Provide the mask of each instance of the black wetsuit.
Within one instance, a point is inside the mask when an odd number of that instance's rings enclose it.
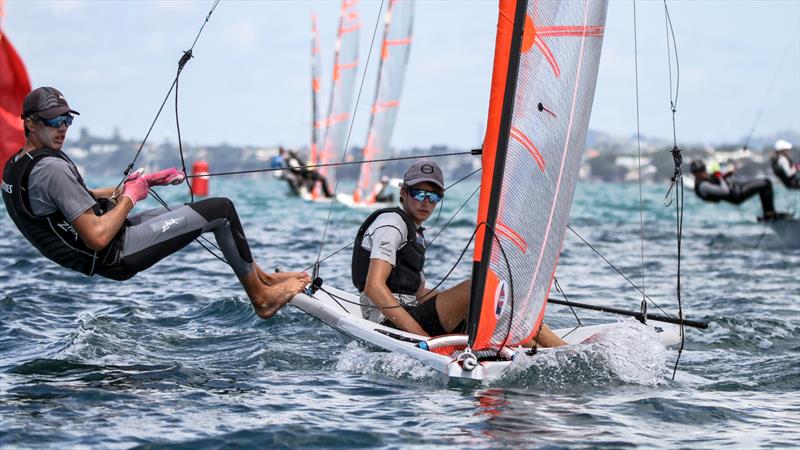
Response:
[[[118,280],[129,278],[189,244],[202,233],[212,231],[226,260],[240,278],[247,276],[254,266],[249,247],[233,203],[228,198],[212,198],[185,205],[153,209],[129,217],[108,247],[98,252],[87,247],[55,203],[53,213],[40,214],[30,205],[29,194],[38,180],[60,178],[62,186],[80,194],[93,196],[83,182],[75,166],[63,152],[49,149],[38,149],[18,157],[13,155],[7,163],[3,175],[3,196],[8,214],[26,238],[45,256],[63,266],[90,276],[95,274]],[[40,161],[52,158],[59,162],[51,173],[42,173],[30,184],[31,172]],[[97,205],[92,207],[94,214],[101,216],[114,207],[113,203],[97,200]]]
[[[287,160],[288,165],[290,170],[300,178],[304,182],[303,184],[310,190],[312,191],[317,181],[322,184],[323,195],[329,198],[333,196],[333,194],[326,179],[319,172],[305,168],[306,162],[296,155],[290,154]]]
[[[759,195],[764,216],[775,214],[773,188],[770,180],[765,178],[751,180],[744,182],[737,182],[728,180],[728,176],[720,178],[715,177],[699,180],[697,178],[694,190],[698,197],[705,201],[714,202],[724,201],[738,205],[757,194]]]

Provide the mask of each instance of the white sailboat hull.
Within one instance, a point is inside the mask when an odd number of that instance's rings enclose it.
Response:
[[[419,343],[429,340],[430,338],[380,325],[362,318],[357,295],[326,286],[324,291],[320,290],[312,296],[300,293],[294,297],[291,304],[335,329],[352,338],[382,349],[407,355],[444,374],[451,379],[474,380],[490,380],[498,378],[511,365],[512,361],[481,361],[471,370],[466,369],[451,357],[420,348]],[[571,345],[578,344],[599,333],[620,325],[616,323],[587,326],[574,329],[553,330]],[[677,345],[680,341],[680,331],[678,326],[660,322],[650,321],[648,325],[653,327],[665,345]]]
[[[800,219],[792,218],[787,219],[777,220],[769,222],[769,227],[776,233],[783,244],[792,248],[800,248]]]

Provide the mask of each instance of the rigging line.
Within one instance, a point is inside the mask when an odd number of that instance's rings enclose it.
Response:
[[[682,160],[681,151],[677,144],[676,121],[678,90],[680,79],[680,70],[676,40],[666,0],[664,0],[664,7],[669,73],[670,95],[670,103],[672,114],[673,136],[673,148],[672,152],[675,168],[669,193],[675,185],[676,215],[677,251],[677,271],[676,290],[679,319],[683,319],[681,292],[681,257],[683,218],[684,210],[684,190],[681,167]],[[673,371],[672,379],[674,380],[685,343],[685,331],[682,323],[680,329],[681,342]],[[669,49],[670,37],[674,48],[676,71],[676,86],[673,98],[672,79],[671,56]]]
[[[780,60],[781,62],[774,73],[760,104],[757,114],[743,148],[747,150],[762,115],[764,105],[769,98],[773,90],[779,74],[781,73],[785,64],[787,59],[787,55],[791,49],[800,30],[800,24],[799,24],[786,46]]]
[[[674,31],[669,12],[666,0],[663,0],[664,4],[665,18],[665,25],[667,37],[667,49],[669,76],[670,100],[670,107],[672,111],[673,138],[674,142],[674,147],[677,147],[676,124],[675,115],[677,108],[680,78],[680,70],[677,47]],[[672,48],[674,49],[676,73],[676,79],[675,88],[673,92],[673,84],[672,67],[670,45],[670,36],[672,41]]]
[[[369,160],[350,161],[348,162],[345,161],[332,163],[304,165],[295,167],[295,169],[311,169],[327,167],[334,167],[387,162],[408,160],[426,158],[433,158],[466,155],[474,155],[473,151],[462,151],[460,152],[452,152],[436,154],[422,155],[413,155],[401,157],[393,157]],[[201,175],[194,174],[190,175],[186,174],[186,178],[222,176],[257,173],[264,172],[273,172],[277,171],[288,170],[285,166],[281,168],[274,168],[254,169],[238,171],[233,171],[212,173]]]
[[[676,287],[678,303],[680,324],[680,331],[681,341],[673,370],[672,380],[674,380],[676,375],[677,370],[680,359],[685,343],[685,332],[684,327],[681,294],[681,252],[682,234],[684,211],[684,187],[679,174],[679,183],[676,207],[677,222],[677,287]]]
[[[172,92],[176,87],[178,83],[178,79],[185,65],[192,57],[192,51],[211,16],[221,0],[215,0],[196,36],[189,50],[185,51],[179,61],[177,74],[162,102],[144,138],[138,148],[133,159],[124,171],[122,179],[117,185],[117,189],[122,185],[134,166],[144,147],[152,131]]]
[[[646,286],[645,281],[644,239],[644,217],[643,213],[644,207],[643,201],[642,184],[641,142],[640,121],[639,87],[638,64],[638,49],[636,4],[636,0],[633,0],[634,49],[635,69],[635,85],[637,141],[638,169],[638,178],[640,217],[640,237],[641,259],[642,291],[642,302],[645,302],[645,290]]]
[[[382,15],[385,0],[381,0],[381,2],[376,19],[372,37],[365,65],[360,84],[356,102],[350,122],[347,136],[340,160],[343,164],[345,160],[355,119],[358,109],[363,88],[370,62],[375,40]],[[320,243],[316,262],[317,266],[319,264],[326,237],[334,202],[331,201]],[[335,198],[338,187],[340,181],[337,177],[333,192],[333,197]]]
[[[640,287],[635,284],[632,280],[621,271],[594,247],[588,242],[569,225],[566,227],[571,231],[585,244],[591,249],[613,269],[620,275],[633,287],[638,291],[664,314],[669,316],[669,314],[665,311],[650,297],[644,293]]]
[[[178,99],[179,87],[178,76],[176,76],[175,85],[175,116],[177,135],[179,153],[181,161],[182,171],[184,175],[184,181],[189,189],[190,195],[190,203],[194,203],[194,193],[191,184],[187,178],[185,178],[186,170],[185,160],[182,145],[182,140],[180,128],[179,116],[179,112],[178,108],[179,104]],[[181,70],[179,67],[179,72]]]
[[[426,248],[430,247],[433,243],[438,237],[451,223],[460,212],[475,195],[480,189],[479,185],[466,200],[462,204],[457,210],[445,224],[437,233],[431,240],[427,245]]]
[[[554,280],[554,284],[558,292],[560,292],[563,296],[566,301],[570,301],[569,300],[565,292],[561,287],[556,276],[552,279]],[[569,306],[577,322],[579,327],[583,325],[574,308],[572,305]]]
[[[439,221],[441,217],[446,199],[445,197],[442,197],[442,204],[439,206],[437,216],[433,224],[428,228],[435,228]],[[479,171],[481,169],[476,169],[476,170],[453,183],[445,188],[445,192],[452,187],[463,181]],[[448,223],[438,232],[436,236],[448,226],[450,222],[449,220]],[[466,201],[459,209],[456,214],[463,208],[466,203]],[[433,241],[433,240],[426,245],[426,249]],[[474,194],[474,192],[467,200],[471,199]]]

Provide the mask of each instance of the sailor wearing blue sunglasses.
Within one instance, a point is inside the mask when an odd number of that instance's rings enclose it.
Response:
[[[423,159],[413,164],[405,173],[400,194],[401,207],[380,209],[371,214],[360,227],[356,235],[351,268],[352,281],[360,293],[362,316],[368,320],[423,336],[436,336],[445,334],[465,332],[465,321],[469,305],[471,280],[467,280],[440,292],[426,288],[424,270],[426,245],[422,225],[433,213],[437,204],[443,200],[445,192],[443,172],[435,162]],[[537,346],[548,347],[564,345],[563,341],[544,324],[535,340]]]
[[[369,320],[424,336],[432,336],[463,331],[469,297],[470,282],[464,282],[441,292],[429,290],[425,286],[424,266],[426,245],[422,225],[431,216],[437,205],[444,197],[444,177],[441,169],[434,161],[423,159],[412,164],[405,173],[400,194],[401,207],[387,208],[376,211],[369,216],[359,229],[354,247],[352,267],[352,281],[359,290],[363,316]]]

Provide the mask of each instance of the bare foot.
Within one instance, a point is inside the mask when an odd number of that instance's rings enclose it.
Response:
[[[292,278],[300,278],[307,284],[311,284],[311,277],[305,272],[280,272],[266,273],[261,268],[256,265],[256,269],[259,279],[262,283],[270,286]]]
[[[255,311],[258,316],[263,319],[267,319],[271,317],[297,294],[304,291],[306,284],[303,279],[297,278],[293,278],[268,286],[262,286],[259,293],[250,297]]]

